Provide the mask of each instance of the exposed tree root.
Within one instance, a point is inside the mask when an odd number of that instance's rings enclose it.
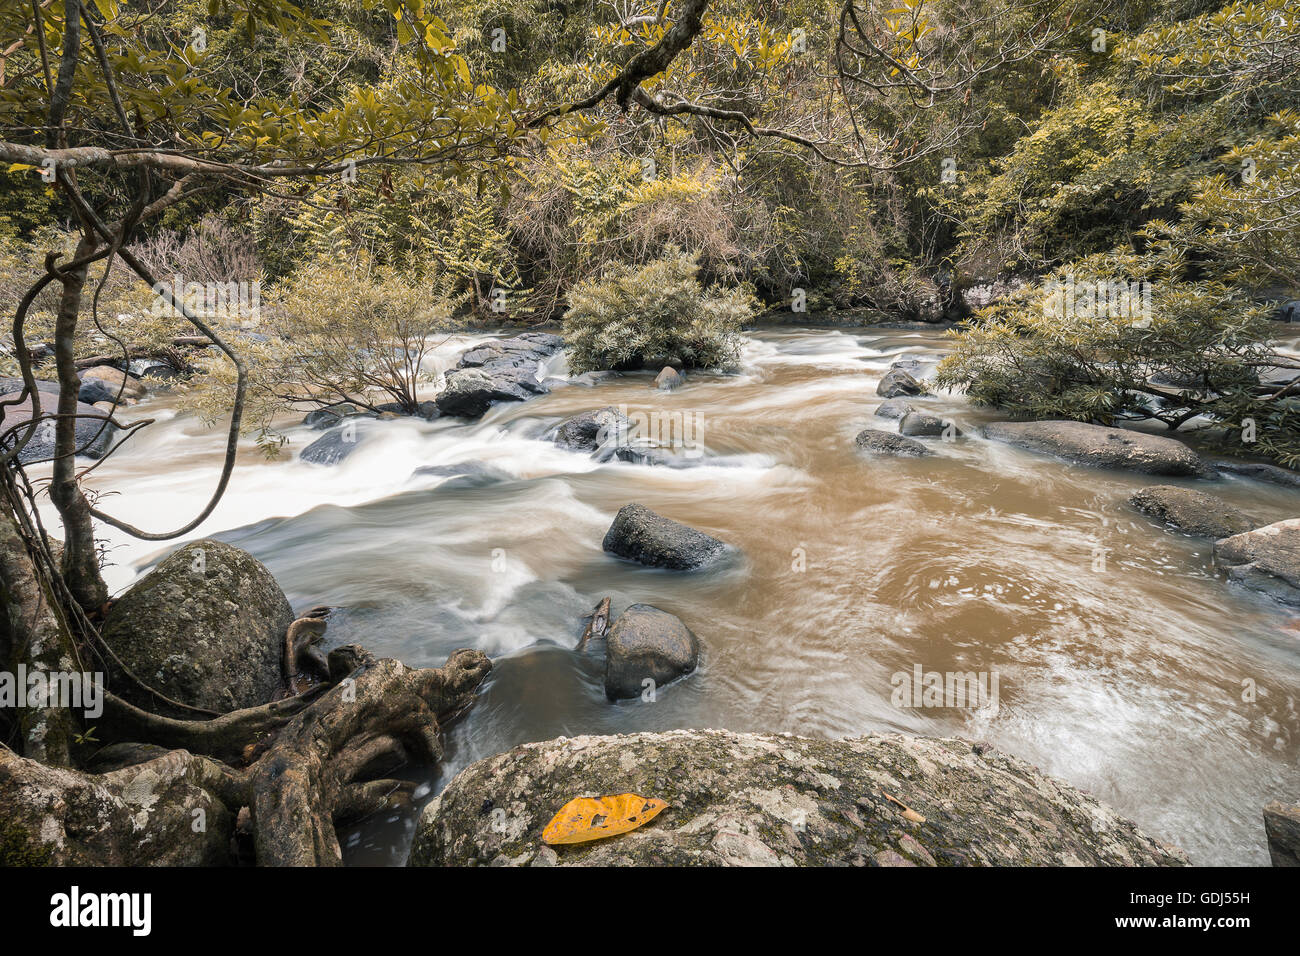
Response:
[[[394,660],[376,661],[361,649],[351,645],[330,654],[331,682],[302,696],[224,715],[209,721],[187,721],[155,716],[109,696],[101,726],[116,739],[144,744],[117,743],[101,752],[101,765],[116,768],[98,774],[52,766],[0,748],[0,803],[8,812],[0,842],[0,858],[58,864],[195,865],[231,862],[236,819],[241,808],[249,806],[258,865],[339,865],[342,859],[334,826],[386,808],[410,805],[412,785],[386,777],[403,764],[435,762],[441,755],[440,721],[467,707],[492,664],[480,651],[458,649],[440,669],[411,669]]]

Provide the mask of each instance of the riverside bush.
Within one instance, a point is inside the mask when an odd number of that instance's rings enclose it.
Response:
[[[582,282],[569,295],[569,307],[562,320],[571,370],[576,373],[614,368],[631,368],[678,359],[685,367],[731,369],[739,363],[740,326],[754,314],[754,299],[747,286],[725,290],[715,287],[706,289],[699,283],[696,257],[671,249],[666,255],[643,266],[620,264],[609,269],[602,277]]]

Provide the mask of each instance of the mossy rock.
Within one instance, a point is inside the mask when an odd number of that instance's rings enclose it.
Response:
[[[292,607],[272,575],[255,557],[240,549],[210,538],[188,544],[171,554],[112,605],[102,633],[108,643],[134,675],[168,697],[185,704],[223,712],[268,702],[280,682],[283,640],[293,617]],[[121,672],[111,673],[112,690],[143,706],[167,712]]]

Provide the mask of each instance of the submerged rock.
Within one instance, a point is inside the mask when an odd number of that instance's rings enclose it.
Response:
[[[676,616],[650,605],[633,604],[617,618],[606,639],[605,691],[610,700],[616,700],[640,697],[647,688],[644,681],[651,680],[650,688],[658,688],[694,670],[698,662],[699,644],[695,634]]]
[[[361,442],[361,437],[355,425],[346,424],[336,427],[311,443],[302,450],[299,457],[303,460],[317,464],[328,465],[338,464],[355,450]]]
[[[341,404],[315,409],[307,413],[303,421],[304,425],[315,430],[323,430],[339,424],[346,418],[360,414],[359,409],[351,403],[341,403]]]
[[[94,459],[101,458],[112,446],[118,431],[106,412],[93,406],[78,402],[76,406],[77,419],[74,427],[78,454]],[[19,461],[26,463],[52,459],[55,452],[55,436],[56,424],[53,419],[45,418],[36,425],[35,431],[19,453]],[[0,432],[32,420],[32,401],[29,397],[15,405],[0,405]],[[41,396],[41,416],[55,413],[58,397],[57,392],[50,393],[38,386]],[[20,430],[0,444],[9,447],[25,436]],[[0,402],[15,400],[20,393],[0,395]]]
[[[602,542],[604,551],[650,566],[678,570],[697,570],[722,558],[730,549],[728,545],[716,538],[661,515],[642,505],[634,503],[621,508]]]
[[[1192,535],[1220,539],[1256,528],[1256,522],[1221,498],[1203,492],[1171,485],[1158,485],[1141,489],[1129,497],[1128,503],[1140,512]]]
[[[1149,474],[1177,476],[1206,477],[1211,473],[1198,454],[1180,441],[1147,433],[1066,420],[1054,421],[998,422],[987,425],[984,432],[988,438],[1029,450],[1053,455],[1075,463],[1095,467],[1122,469]]]
[[[1263,592],[1283,603],[1300,607],[1300,517],[1281,521],[1216,541],[1213,547],[1214,563],[1226,572],[1230,579],[1254,590]]]
[[[891,432],[875,429],[864,429],[855,438],[856,445],[871,454],[901,457],[924,457],[932,454],[924,445],[910,438]]]
[[[890,419],[901,419],[915,410],[910,403],[898,398],[885,401],[874,412],[874,416]]]
[[[463,462],[449,465],[425,466],[418,468],[412,473],[412,477],[421,476],[443,476],[449,478],[438,487],[443,488],[480,486],[510,479],[510,475],[502,469],[480,462]]]
[[[1300,473],[1274,464],[1254,462],[1226,461],[1220,460],[1213,463],[1218,471],[1291,487],[1300,487]]]
[[[656,388],[663,390],[670,390],[675,389],[684,383],[684,378],[676,369],[670,366],[665,366],[658,374],[654,383]]]
[[[169,555],[111,606],[103,628],[104,639],[130,671],[168,697],[188,705],[224,712],[268,702],[280,683],[283,642],[294,612],[271,573],[252,554],[210,538],[188,544]],[[112,674],[112,690],[135,703],[152,708],[158,705],[123,674]]]
[[[877,387],[877,394],[887,398],[892,398],[900,396],[915,396],[924,393],[924,386],[907,371],[901,368],[894,368],[890,369],[882,378]]]
[[[680,730],[613,736],[587,736],[527,744],[468,766],[425,808],[418,825],[410,862],[422,866],[470,865],[815,866],[938,865],[1097,866],[1186,865],[1186,854],[1153,838],[1092,797],[1040,772],[1032,765],[988,747],[976,752],[968,741],[880,734],[832,741],[783,735],[741,734],[717,730]],[[623,792],[658,798],[670,804],[652,822],[619,837],[551,848],[541,842],[541,830],[571,798]],[[505,815],[483,812],[489,803]]]

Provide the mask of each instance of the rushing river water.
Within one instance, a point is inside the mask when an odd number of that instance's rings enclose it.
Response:
[[[326,646],[355,641],[414,665],[436,666],[456,647],[478,647],[494,658],[495,668],[468,714],[447,728],[447,758],[425,790],[433,793],[468,763],[525,742],[574,735],[695,727],[837,736],[884,730],[985,739],[1090,792],[1202,863],[1267,864],[1260,810],[1268,800],[1300,796],[1300,621],[1294,612],[1228,583],[1211,567],[1209,542],[1162,530],[1124,503],[1149,477],[1074,467],[979,438],[977,426],[996,417],[945,394],[911,400],[965,429],[928,459],[866,459],[852,439],[862,427],[894,427],[873,415],[876,381],[894,360],[936,360],[944,345],[938,332],[882,329],[768,329],[748,334],[738,375],[695,374],[673,394],[652,391],[650,373],[624,376],[592,387],[569,386],[527,403],[498,405],[480,422],[402,420],[376,423],[353,455],[333,468],[300,462],[295,453],[318,434],[294,426],[289,454],[266,462],[250,442],[224,501],[195,536],[215,535],[251,551],[274,572],[296,609],[337,604]],[[92,475],[95,487],[122,491],[101,506],[153,531],[188,521],[212,491],[224,438],[158,396],[126,412],[160,419]],[[676,614],[699,635],[703,649],[698,672],[659,691],[654,703],[606,701],[600,657],[574,653],[585,615],[606,594],[617,612],[632,602],[650,603]],[[704,466],[680,469],[594,461],[542,440],[547,428],[566,415],[607,405],[697,417],[707,454]],[[605,555],[600,544],[616,510],[636,501],[739,546],[744,559],[717,571],[689,575],[649,569]],[[997,674],[998,707],[906,710],[891,703],[891,676],[925,669]],[[1300,491],[1232,477],[1206,486],[1264,522],[1298,514]],[[371,820],[344,839],[351,863],[389,863],[404,860],[413,821]],[[110,535],[110,588],[122,589],[161,554],[156,545]],[[511,479],[467,487],[411,474],[417,467],[474,461],[500,467]],[[449,341],[435,358],[442,368],[482,335]]]

